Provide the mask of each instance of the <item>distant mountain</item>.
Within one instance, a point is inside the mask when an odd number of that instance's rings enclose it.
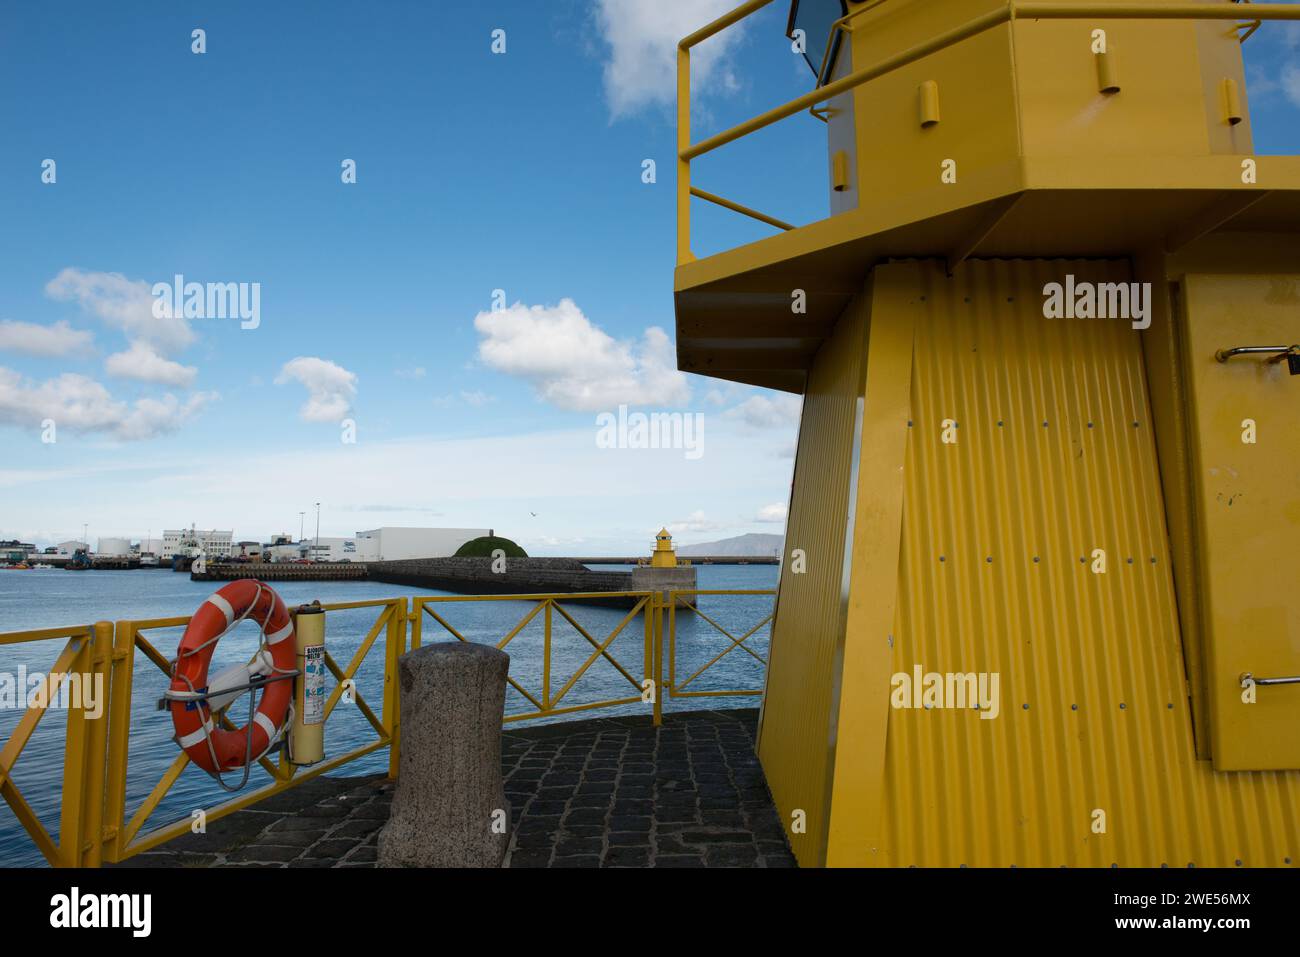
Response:
[[[751,533],[718,541],[702,543],[679,547],[678,554],[683,557],[702,556],[733,556],[766,557],[779,556],[783,543],[783,535],[760,533]]]

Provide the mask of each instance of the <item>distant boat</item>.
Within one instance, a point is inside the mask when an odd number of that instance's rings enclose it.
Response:
[[[14,564],[8,564],[0,565],[0,569],[13,570],[26,570],[32,568],[27,562],[19,562]]]
[[[45,563],[38,563],[30,567],[37,570],[51,570],[55,568],[55,566],[51,564]]]
[[[71,559],[64,566],[64,570],[89,570],[91,567],[91,561],[86,551],[82,550],[77,550]]]
[[[156,568],[160,566],[159,558],[153,552],[141,552],[139,562],[141,568]]]

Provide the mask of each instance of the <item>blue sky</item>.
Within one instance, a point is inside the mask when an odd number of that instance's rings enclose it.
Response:
[[[793,398],[677,374],[671,348],[674,241],[672,48],[675,40],[732,5],[731,0],[545,0],[541,2],[233,2],[7,3],[0,15],[0,350],[0,536],[50,542],[78,536],[134,535],[195,523],[254,539],[296,528],[298,513],[322,501],[322,535],[387,525],[491,526],[539,554],[643,551],[661,523],[687,542],[782,528],[799,404]],[[810,74],[782,36],[786,5],[778,2],[697,56],[696,139],[808,90]],[[824,127],[800,116],[699,162],[695,181],[796,223],[825,216]],[[1258,151],[1300,153],[1300,31],[1270,24],[1247,44]],[[704,452],[597,449],[595,416],[627,402],[634,409],[704,413]],[[149,287],[180,273],[192,282],[260,283],[260,323],[150,315]],[[696,204],[697,253],[766,236],[766,227]],[[355,444],[342,442],[340,419],[355,421]],[[657,183],[642,183],[643,160],[657,162]],[[206,30],[206,53],[192,53],[193,29]],[[356,161],[356,184],[341,182],[341,163]],[[42,160],[55,160],[56,183],[42,183]],[[505,54],[491,52],[494,29],[505,30]],[[54,418],[57,441],[42,441],[44,418]],[[504,291],[505,311],[491,314],[495,289]]]

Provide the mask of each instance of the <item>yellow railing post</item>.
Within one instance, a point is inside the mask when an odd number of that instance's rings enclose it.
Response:
[[[679,46],[677,50],[677,86],[678,108],[677,135],[677,264],[689,262],[694,259],[691,249],[691,183],[690,160],[684,155],[691,145],[690,98],[691,92],[690,62],[691,56],[689,47]]]
[[[95,624],[88,648],[87,662],[89,666],[82,674],[82,702],[91,701],[98,714],[86,717],[86,757],[82,782],[83,823],[81,829],[80,866],[97,867],[102,863],[105,837],[104,828],[105,796],[105,767],[110,718],[108,702],[109,676],[113,655],[113,624],[102,620]],[[84,683],[89,680],[90,691],[84,690]]]
[[[68,702],[59,834],[57,867],[79,867],[82,862],[83,845],[86,835],[86,783],[90,737],[89,719],[78,695],[73,695],[72,674],[86,675],[91,671],[94,643],[93,631],[91,636],[76,638],[75,655],[69,660],[67,673],[60,675],[51,674],[47,683],[50,699],[46,706],[53,704],[54,695],[66,693]]]
[[[675,662],[676,612],[678,601],[677,592],[671,592],[668,614],[669,668],[669,676],[668,681],[669,687],[675,689],[676,683]]]
[[[409,615],[407,598],[403,597],[394,600],[390,615],[386,637],[384,685],[382,724],[387,730],[390,740],[389,779],[395,779],[398,773],[400,753],[400,699],[398,683],[398,660],[406,651],[407,630]],[[423,613],[417,604],[416,615]]]
[[[545,601],[544,616],[544,642],[542,711],[548,711],[551,706],[551,666],[552,644],[552,603],[549,599]]]
[[[662,713],[664,690],[662,667],[663,605],[660,592],[655,592],[647,612],[653,616],[651,632],[653,680],[654,686],[653,724],[656,728],[662,724]]]
[[[121,860],[123,830],[125,823],[125,798],[131,716],[130,712],[135,654],[134,629],[129,621],[118,621],[114,629],[112,660],[109,675],[109,710],[107,740],[108,751],[105,790],[104,830],[107,847],[105,858],[111,863]]]

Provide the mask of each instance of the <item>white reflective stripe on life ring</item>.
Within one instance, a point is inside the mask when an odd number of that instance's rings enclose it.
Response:
[[[202,727],[193,732],[178,739],[178,743],[182,749],[187,749],[203,741],[212,731],[214,727],[213,723],[210,718]]]
[[[291,636],[294,632],[292,621],[284,626],[281,630],[267,636],[266,642],[268,646],[277,644]]]
[[[254,716],[254,722],[263,729],[267,736],[269,744],[274,744],[278,736],[279,732],[271,720],[265,715],[258,711]]]
[[[211,604],[222,612],[228,629],[234,620],[235,616],[233,608],[227,600],[219,594],[214,594],[207,599],[207,603]]]

